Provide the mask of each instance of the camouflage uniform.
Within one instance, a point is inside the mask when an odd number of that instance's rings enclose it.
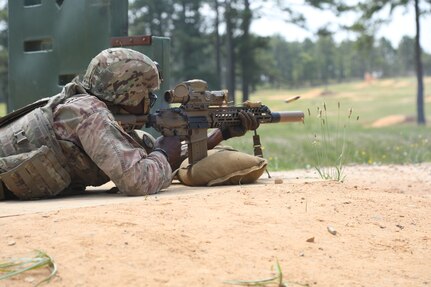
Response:
[[[118,105],[136,105],[147,98],[148,92],[160,86],[156,65],[144,55],[128,49],[119,48],[105,50],[92,60],[81,83],[77,81],[67,84],[61,93],[45,101],[41,101],[44,105],[21,115],[16,119],[0,126],[0,178],[11,192],[23,199],[30,199],[48,197],[90,185],[96,186],[112,180],[120,191],[128,195],[142,195],[154,193],[169,186],[171,182],[171,168],[164,154],[158,151],[147,154],[144,148],[122,129],[104,101]]]

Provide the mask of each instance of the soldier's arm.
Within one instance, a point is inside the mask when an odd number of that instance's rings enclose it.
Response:
[[[171,169],[166,157],[162,152],[158,151],[153,152],[147,155],[144,149],[135,145],[133,140],[119,127],[117,123],[102,113],[96,113],[83,122],[77,130],[80,140],[85,151],[90,157],[110,178],[117,186],[121,192],[131,195],[143,195],[155,193],[168,186],[171,181]]]
[[[155,193],[169,186],[171,182],[171,169],[166,157],[162,152],[156,151],[149,154],[119,126],[106,106],[94,97],[83,97],[64,105],[56,111],[55,116],[56,125],[62,128],[57,128],[57,135],[63,139],[75,142],[116,185],[122,193],[129,195],[143,195]]]

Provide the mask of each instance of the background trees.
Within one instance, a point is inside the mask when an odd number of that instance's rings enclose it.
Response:
[[[355,40],[334,41],[333,32],[325,27],[316,32],[315,36],[301,41],[287,41],[280,36],[263,37],[253,34],[250,29],[253,22],[266,11],[249,0],[129,0],[129,31],[131,35],[146,34],[171,37],[171,58],[172,84],[192,78],[201,78],[207,80],[211,89],[228,88],[231,96],[230,101],[235,101],[235,91],[242,91],[243,100],[247,100],[250,93],[261,86],[277,88],[312,86],[363,79],[365,73],[384,78],[417,75],[421,73],[431,75],[431,55],[423,52],[418,45],[419,35],[413,38],[405,36],[396,47],[387,38],[375,39],[376,26],[382,21],[374,15],[386,7],[393,9],[410,6],[418,8],[418,17],[423,14],[426,7],[431,8],[430,0],[386,0],[382,1],[360,0],[357,7],[358,22],[350,28],[358,32]],[[0,9],[0,100],[7,91],[7,5],[4,1]],[[304,18],[288,0],[271,0],[277,3],[288,21],[305,26]],[[330,0],[321,1],[305,0],[303,4],[322,9],[330,9],[340,13],[354,8],[340,5],[344,1]],[[418,119],[422,122],[420,114],[423,96],[418,88]],[[405,23],[411,25],[414,30],[414,23]],[[421,72],[417,67],[424,67]],[[419,86],[421,75],[418,79]]]
[[[415,55],[415,38],[405,36],[396,48],[385,38],[378,39],[374,37],[377,23],[371,17],[386,5],[390,5],[394,9],[399,6],[408,4],[409,0],[360,1],[358,14],[363,21],[352,27],[359,34],[355,40],[347,40],[337,43],[332,35],[333,31],[323,28],[316,32],[316,37],[302,41],[288,42],[280,36],[260,37],[250,32],[251,24],[261,12],[253,10],[249,0],[184,0],[180,1],[162,0],[136,0],[131,2],[130,8],[132,17],[130,27],[131,33],[142,33],[172,37],[174,81],[179,81],[192,77],[205,78],[213,88],[227,87],[232,91],[236,89],[241,90],[245,100],[250,91],[262,84],[274,87],[291,86],[318,85],[336,81],[349,81],[362,78],[366,72],[380,77],[394,77],[411,75],[416,72]],[[337,1],[319,1],[307,0],[304,5],[327,9],[332,9],[341,13],[352,8],[340,5]],[[276,0],[286,14],[286,19],[299,24],[304,24],[302,15],[289,6],[286,1]],[[424,72],[428,74],[431,69],[428,54],[424,54]]]
[[[419,0],[381,0],[377,1],[371,0],[367,0],[363,1],[360,1],[358,6],[361,17],[359,18],[357,23],[367,28],[385,21],[389,21],[389,19],[382,20],[380,17],[374,17],[385,8],[389,8],[390,12],[390,16],[394,10],[400,7],[405,9],[410,6],[414,7],[415,15],[415,27],[416,35],[414,41],[414,59],[415,71],[417,82],[417,120],[418,124],[424,124],[426,123],[424,107],[424,90],[423,79],[424,75],[422,57],[422,49],[420,43],[421,30],[420,23],[421,16],[429,10],[429,4],[425,10],[419,5],[423,3],[430,4],[431,1],[427,0],[423,1]]]

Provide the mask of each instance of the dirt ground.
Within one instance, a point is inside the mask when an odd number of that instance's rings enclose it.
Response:
[[[190,188],[175,184],[166,191],[154,196],[131,198],[97,192],[90,195],[32,202],[0,202],[0,258],[31,256],[34,249],[43,250],[53,257],[58,266],[58,274],[48,286],[227,286],[224,280],[255,280],[273,276],[275,261],[279,261],[286,283],[293,282],[311,286],[431,286],[431,164],[400,166],[353,166],[346,169],[347,178],[344,183],[320,180],[313,171],[300,170],[273,174],[272,180],[264,178],[254,185],[205,188]],[[0,286],[32,286],[48,273],[45,269],[0,282]],[[336,230],[335,236],[328,231],[328,226]],[[282,179],[283,183],[277,185],[273,178]]]

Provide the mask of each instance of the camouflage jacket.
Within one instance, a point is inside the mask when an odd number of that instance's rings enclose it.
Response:
[[[13,113],[2,119],[3,123],[0,127],[0,180],[16,195],[22,199],[41,198],[78,189],[90,185],[96,186],[112,180],[121,192],[130,195],[144,195],[154,193],[169,186],[171,179],[171,168],[165,156],[159,152],[146,153],[145,149],[121,128],[104,102],[88,94],[79,84],[71,83],[64,87],[61,93],[44,101],[43,100],[23,108],[23,112]]]
[[[155,193],[169,186],[171,182],[171,168],[165,156],[159,152],[153,152],[148,155],[144,149],[128,134],[118,124],[104,102],[100,101],[97,97],[86,94],[77,94],[69,97],[53,107],[53,128],[58,139],[71,142],[82,149],[101,170],[114,182],[121,192],[130,195],[143,195]],[[64,88],[63,93],[68,90]],[[73,83],[68,85],[77,85]]]

